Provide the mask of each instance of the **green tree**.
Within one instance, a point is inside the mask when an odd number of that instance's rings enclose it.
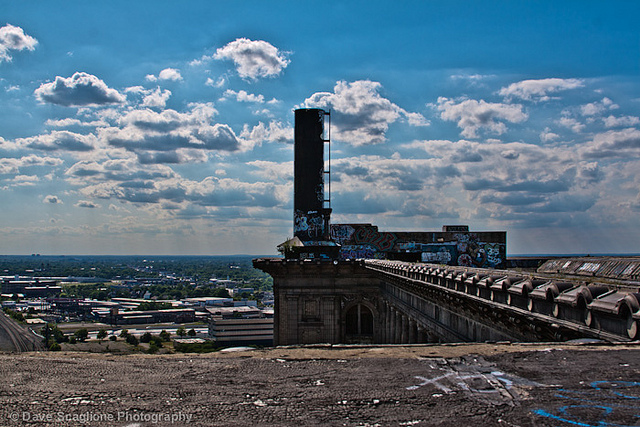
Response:
[[[127,329],[122,329],[119,335],[121,338],[125,338],[126,339],[129,335],[129,333]]]
[[[196,336],[196,332],[193,328],[188,331],[188,335],[191,337],[195,337]]]
[[[68,341],[68,338],[64,334],[57,326],[56,324],[52,323],[48,323],[42,328],[41,333],[44,338],[44,342],[49,346],[48,342],[53,341],[59,343]]]
[[[155,342],[157,341],[151,341],[149,347],[148,351],[146,351],[150,354],[153,354],[157,352],[161,346],[162,345],[158,346],[159,345]]]
[[[97,338],[100,340],[101,340],[107,337],[107,331],[103,329],[100,329],[97,334]]]
[[[150,332],[146,332],[141,336],[140,341],[140,342],[145,343],[149,343],[152,339],[153,338],[151,333]]]
[[[74,336],[76,339],[82,342],[86,340],[88,337],[88,332],[87,328],[82,328],[75,331]]]
[[[171,337],[171,334],[165,330],[162,330],[159,335],[159,338],[163,341],[167,342],[170,341]]]
[[[126,342],[131,345],[136,346],[139,344],[139,340],[133,335],[132,334],[128,334],[126,338]]]
[[[181,337],[183,337],[187,334],[186,329],[182,326],[176,330],[176,334]]]

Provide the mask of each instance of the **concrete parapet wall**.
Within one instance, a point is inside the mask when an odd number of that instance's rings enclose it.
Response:
[[[610,341],[627,341],[640,338],[640,291],[626,285],[589,282],[581,278],[555,278],[551,275],[525,273],[518,271],[473,268],[383,260],[342,261],[259,259],[253,262],[256,267],[270,274],[274,279],[275,312],[274,321],[274,344],[279,345],[325,343],[399,343],[510,341],[561,341],[583,338],[592,338]]]
[[[626,290],[621,290],[620,285],[566,279],[559,280],[544,276],[521,275],[517,272],[482,269],[469,270],[464,268],[377,260],[368,260],[363,262],[368,269],[379,272],[381,280],[390,282],[397,286],[424,294],[428,292],[457,297],[458,309],[464,311],[476,307],[486,311],[487,315],[469,313],[467,315],[519,339],[560,340],[585,337],[606,339],[612,341],[637,339],[640,316],[640,295],[626,284]],[[508,322],[502,322],[497,314],[507,316]]]

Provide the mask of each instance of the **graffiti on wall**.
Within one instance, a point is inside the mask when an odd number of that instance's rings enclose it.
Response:
[[[340,253],[340,257],[342,260],[353,259],[382,259],[384,254],[378,251],[374,248],[370,246],[366,245],[346,245],[341,247]]]
[[[452,265],[456,258],[456,252],[455,245],[440,245],[434,246],[428,245],[424,245],[422,251],[421,258],[422,262],[438,263],[443,264]]]
[[[398,239],[394,233],[386,232],[379,232],[376,227],[359,227],[354,231],[353,237],[356,244],[368,244],[380,251],[390,251],[394,246]]]
[[[331,225],[331,236],[332,240],[338,244],[342,245],[346,245],[351,242],[352,236],[355,230],[351,225],[343,224],[338,225]]]
[[[308,240],[314,240],[321,239],[324,235],[325,228],[324,227],[324,219],[322,215],[316,212],[304,212],[297,209],[294,214],[294,234],[303,241]]]
[[[490,268],[501,266],[506,258],[506,245],[503,243],[488,243],[480,241],[476,234],[468,233],[466,234],[457,234],[454,236],[455,240],[436,244],[424,244],[420,245],[421,255],[421,260],[424,262],[475,267]]]
[[[457,252],[457,265],[475,267],[495,267],[501,265],[506,257],[506,245],[501,243],[486,243],[480,241],[477,234],[473,233],[460,233],[454,235]]]
[[[447,241],[441,241],[444,235],[436,233],[426,233],[414,234],[411,241],[401,240],[398,236],[403,233],[379,232],[377,227],[369,224],[337,224],[331,226],[331,236],[334,242],[341,245],[340,255],[341,259],[378,258],[387,258],[392,253],[401,254],[415,254],[415,258],[424,262],[489,268],[502,266],[506,258],[506,243],[483,242],[478,233],[460,232],[448,235]]]

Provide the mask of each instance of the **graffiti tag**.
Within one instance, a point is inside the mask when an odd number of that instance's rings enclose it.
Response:
[[[564,400],[566,404],[550,410],[538,409],[532,411],[534,414],[570,425],[593,427],[609,426],[616,427],[637,425],[638,418],[640,418],[640,382],[628,381],[595,381],[590,384],[591,388],[584,391],[561,389],[555,396]]]
[[[354,234],[354,239],[357,244],[369,244],[381,251],[388,251],[392,249],[397,239],[396,235],[394,233],[386,232],[379,232],[372,227],[359,227]]]

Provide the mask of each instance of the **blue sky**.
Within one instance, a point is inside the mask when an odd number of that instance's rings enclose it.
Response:
[[[385,231],[437,231],[445,224],[467,224],[476,231],[507,230],[509,254],[564,253],[639,253],[640,226],[640,3],[633,1],[468,1],[346,2],[160,1],[58,2],[0,1],[0,254],[269,254],[292,233],[293,109],[318,106],[332,111],[332,222],[372,222]]]

